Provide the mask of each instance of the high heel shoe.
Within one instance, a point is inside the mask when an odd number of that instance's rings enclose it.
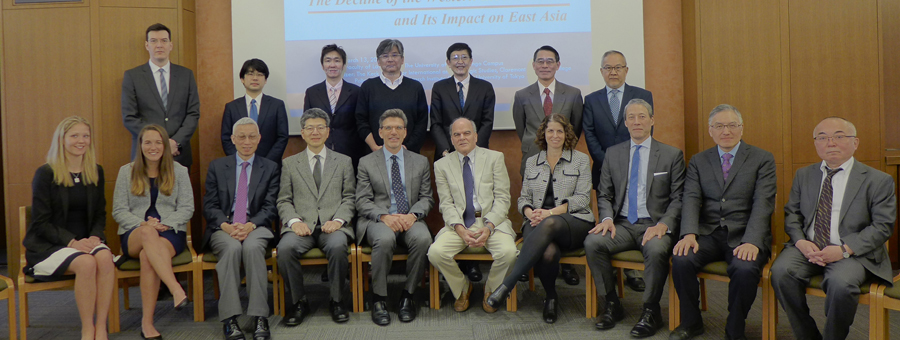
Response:
[[[142,329],[141,332],[141,336],[143,339],[152,340],[161,340],[163,339],[161,334],[153,337],[147,337],[144,333]]]
[[[486,300],[486,303],[492,308],[496,309],[500,307],[502,303],[507,297],[509,294],[509,288],[502,284],[495,289]]]
[[[188,299],[186,295],[179,303],[174,306],[174,308],[176,311],[180,311],[181,310],[188,304]]]

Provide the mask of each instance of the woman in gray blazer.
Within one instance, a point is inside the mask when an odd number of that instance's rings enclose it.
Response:
[[[139,135],[139,144],[141,152],[132,162],[121,167],[117,179],[114,194],[112,215],[118,224],[123,253],[127,256],[140,259],[141,269],[142,335],[145,339],[162,339],[152,323],[160,282],[164,283],[173,295],[175,308],[181,310],[187,303],[187,295],[174,275],[171,262],[172,257],[186,250],[186,226],[194,211],[192,188],[187,169],[174,161],[170,148],[169,137],[165,129],[155,124],[144,126]]]
[[[593,226],[594,218],[590,208],[591,175],[589,157],[585,154],[574,150],[577,140],[573,127],[563,115],[555,113],[546,117],[540,126],[535,142],[542,151],[527,159],[521,194],[518,200],[518,209],[527,220],[522,229],[524,240],[521,252],[514,266],[501,285],[488,297],[487,302],[491,307],[498,308],[520,276],[533,267],[541,281],[546,293],[542,320],[553,324],[557,319],[558,310],[555,284],[559,269],[559,262],[562,252],[581,248],[588,232]]]

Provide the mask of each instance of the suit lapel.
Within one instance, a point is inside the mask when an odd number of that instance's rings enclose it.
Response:
[[[609,103],[609,99],[608,92],[605,86],[600,93],[600,99],[603,115],[608,122],[610,126],[616,126],[616,122],[614,122],[612,114],[610,108]]]
[[[259,185],[262,175],[265,170],[263,167],[262,162],[255,160],[252,167],[253,169],[248,185],[248,202],[250,207],[252,207],[254,202],[253,201],[255,196],[254,193],[258,190],[260,190]]]
[[[272,109],[270,97],[261,93],[260,98],[261,96],[260,104],[261,110],[258,111],[259,116],[257,121],[258,125],[265,119],[271,115],[267,113]]]
[[[412,172],[412,161],[411,152],[405,149],[401,150],[404,155],[404,169],[401,170],[404,171],[406,182],[405,180],[406,194],[409,208],[412,208],[412,204],[413,200],[411,198],[413,194],[413,189],[411,183],[411,178],[412,180],[414,175]]]
[[[805,205],[809,207],[808,211],[803,211],[804,205],[801,205],[801,212],[804,216],[808,216],[813,221],[814,221],[822,184],[822,179],[823,175],[817,164],[817,166],[804,184],[804,188],[810,188],[804,194],[804,199],[800,202],[811,202],[811,204]]]
[[[718,147],[713,147],[707,151],[707,159],[710,165],[708,166],[712,169],[715,179],[722,189],[722,191],[724,194],[725,188],[724,176],[721,167],[721,163],[720,158],[718,154]]]
[[[390,178],[389,177],[390,170],[387,167],[385,155],[383,150],[378,150],[380,151],[375,151],[378,160],[378,164],[377,168],[381,170],[381,176],[382,182],[385,186],[386,192],[390,193],[392,191]],[[375,181],[370,181],[373,183]]]
[[[156,101],[159,106],[161,112],[166,112],[165,106],[164,106],[159,92],[159,88],[157,84],[157,79],[154,77],[153,72],[148,63],[144,65],[142,69],[145,75],[145,79],[150,86],[154,90]],[[170,73],[170,85],[172,82],[172,77]]]
[[[447,157],[451,161],[451,165],[449,166],[450,176],[451,180],[455,182],[454,186],[459,192],[459,197],[465,197],[465,192],[464,181],[462,177],[462,163],[458,161],[459,157],[459,153],[456,151],[448,154]],[[465,208],[465,204],[463,201],[463,209]]]
[[[556,93],[552,93],[553,97],[552,102],[552,108],[551,112],[561,113],[561,109],[564,105],[566,101],[565,92],[566,94],[566,86],[558,81],[557,80],[556,87]],[[572,117],[566,117],[570,119]]]
[[[737,153],[737,154],[732,163],[727,181],[724,187],[726,189],[737,175],[740,168],[749,156],[750,151],[746,144],[742,144]],[[721,170],[721,164],[719,168]],[[722,177],[724,178],[724,172]]]
[[[168,95],[166,99],[166,108],[172,108],[173,98],[174,98],[173,93],[179,93],[182,91],[176,87],[178,87],[180,78],[182,75],[175,66],[170,63],[170,73],[168,89]]]
[[[618,204],[614,208],[615,215],[617,217],[623,205],[625,200],[627,200],[626,191],[628,180],[630,164],[629,159],[630,151],[630,147],[626,147],[624,152],[620,153],[618,157],[619,157],[616,163],[619,168],[619,173],[622,174],[621,183],[624,185],[613,185],[616,189],[615,196]]]
[[[453,104],[458,110],[461,116],[463,116],[463,108],[459,104],[460,96],[459,98],[458,88],[456,84],[457,82],[454,76],[450,76],[449,81],[450,87],[447,89],[453,89],[449,92],[451,92],[451,97],[455,99]],[[468,88],[469,92],[472,93],[471,88]],[[469,98],[465,98],[467,103]],[[471,85],[471,80],[470,83]]]
[[[541,97],[540,88],[537,81],[535,82],[528,91],[532,93],[531,100],[532,104],[534,108],[535,115],[538,115],[539,120],[537,121],[542,121],[544,117],[539,115],[543,114],[543,106],[541,101]]]
[[[225,179],[227,197],[221,198],[222,203],[228,203],[221,206],[226,210],[230,210],[233,205],[236,190],[235,165],[235,161],[233,157],[232,160],[224,163]]]
[[[478,92],[477,92],[480,88],[477,82],[474,77],[470,74],[469,85],[466,96],[465,100],[464,105],[461,109],[460,116],[465,116],[466,110],[471,106],[470,103],[472,98],[477,98]],[[469,118],[474,118],[473,116]]]
[[[850,205],[857,195],[862,185],[867,172],[862,163],[856,161],[848,177],[840,210],[839,225],[841,224],[849,209]]]
[[[473,175],[473,179],[474,185],[478,186],[482,183],[491,183],[493,174],[490,169],[487,168],[487,155],[484,151],[477,147],[475,149],[479,149],[476,155],[475,171]],[[484,206],[480,207],[484,210],[485,208]]]
[[[301,178],[303,178],[307,185],[310,192],[316,194],[318,193],[311,170],[310,169],[308,161],[308,150],[304,150],[297,159],[297,166],[301,175]]]
[[[655,177],[654,173],[658,163],[659,157],[659,147],[657,141],[653,140],[651,143],[651,147],[649,151],[648,167],[647,168],[645,192],[649,193],[651,189],[651,186]],[[649,197],[648,193],[645,197]]]
[[[325,191],[324,190],[333,178],[336,172],[336,164],[333,156],[327,156],[331,154],[330,152],[326,154],[325,163],[323,169],[321,181],[319,189],[317,196],[318,199],[321,199],[322,195]]]
[[[344,81],[337,101],[335,107],[335,111],[344,104],[345,104],[350,96],[350,86],[343,86],[348,82]],[[328,99],[327,86],[323,86],[324,90],[325,101],[330,103]],[[330,105],[328,105],[329,113],[334,114],[334,112],[330,112]],[[323,81],[323,85],[325,84]]]
[[[621,87],[623,95],[619,107],[619,112],[616,113],[617,118],[617,127],[624,124],[624,113],[625,107],[633,97],[634,91],[626,84]]]
[[[240,117],[238,119],[245,117],[249,117],[249,114],[247,110],[247,105],[246,96],[243,96],[238,99],[239,100],[241,105],[238,106],[238,113]]]

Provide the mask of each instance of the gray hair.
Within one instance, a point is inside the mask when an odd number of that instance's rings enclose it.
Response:
[[[393,48],[396,47],[400,56],[404,56],[404,51],[403,44],[399,40],[395,39],[386,39],[381,41],[376,49],[376,58],[383,54],[390,53]]]
[[[713,125],[713,118],[718,114],[725,111],[730,111],[734,112],[738,119],[738,124],[743,124],[742,116],[738,109],[731,105],[727,104],[719,104],[710,112],[708,120],[708,125]]]
[[[388,109],[380,116],[379,121],[379,127],[383,127],[383,122],[388,118],[401,118],[403,122],[404,128],[407,126],[408,122],[405,113],[400,109]]]
[[[634,98],[636,99],[631,99],[625,107],[625,112],[627,113],[628,108],[633,105],[640,105],[644,107],[647,111],[651,119],[655,116],[654,115],[652,107],[648,102],[644,100],[639,98]]]
[[[601,61],[601,66],[604,62],[605,64],[605,60],[609,55],[616,54],[621,55],[627,66],[627,61],[623,53],[619,51],[615,50],[608,50],[610,51],[606,51],[602,56]]]
[[[248,117],[243,117],[234,123],[232,130],[233,135],[235,130],[236,132],[237,127],[243,125],[253,125],[256,129],[257,133],[259,133],[259,128],[257,122],[252,119]]]
[[[468,121],[471,125],[474,132],[477,132],[477,128],[475,122],[465,117],[458,117],[452,122],[451,127],[451,132],[452,130],[452,126],[456,124],[458,122],[462,120]]]
[[[847,130],[849,130],[844,132],[850,135],[857,136],[857,130],[854,124],[848,120],[842,117],[836,116],[831,116],[823,119],[814,127],[814,138],[815,136],[815,130],[821,122],[831,119],[834,120],[838,120],[843,121],[847,126]]]
[[[301,128],[305,128],[306,122],[310,119],[315,119],[317,118],[324,119],[326,127],[330,127],[330,118],[328,114],[323,110],[319,108],[310,108],[303,113],[301,117]]]

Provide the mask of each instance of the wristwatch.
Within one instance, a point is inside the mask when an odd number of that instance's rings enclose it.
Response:
[[[841,245],[841,249],[843,252],[843,258],[847,259],[850,258],[850,253],[848,252],[847,251],[845,247],[847,245],[843,244],[845,245]]]

